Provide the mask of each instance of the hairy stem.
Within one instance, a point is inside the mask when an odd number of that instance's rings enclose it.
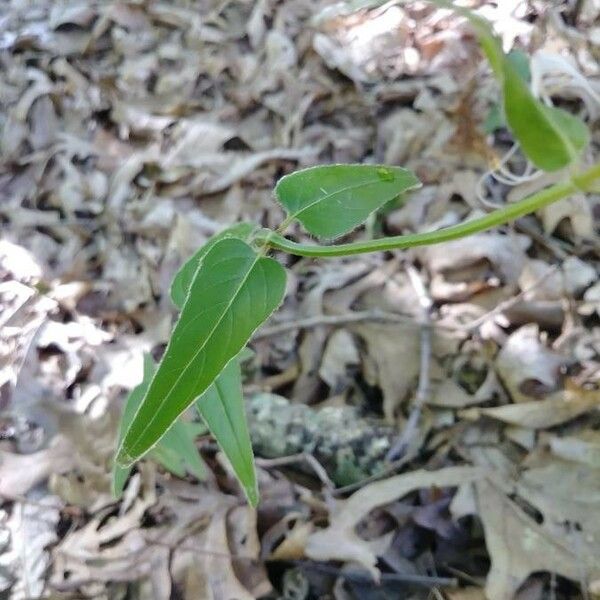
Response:
[[[573,175],[568,181],[556,184],[521,200],[481,217],[463,222],[457,225],[430,232],[388,237],[374,240],[329,246],[296,243],[285,238],[278,233],[268,230],[263,230],[257,234],[256,240],[268,247],[299,256],[327,258],[407,248],[440,243],[460,238],[507,223],[555,202],[566,198],[573,194],[589,190],[600,178],[600,163],[579,174]]]

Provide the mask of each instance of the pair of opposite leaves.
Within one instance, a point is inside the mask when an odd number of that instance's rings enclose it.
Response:
[[[283,300],[286,280],[285,270],[276,260],[264,256],[250,245],[256,226],[243,222],[228,229],[213,238],[185,263],[176,275],[171,286],[171,297],[181,313],[159,366],[153,374],[148,368],[144,382],[130,394],[123,416],[114,488],[119,492],[133,462],[155,447],[171,441],[173,428],[180,428],[178,417],[194,402],[207,425],[228,458],[251,503],[258,502],[252,452],[244,412],[238,356],[256,329],[267,319]],[[418,179],[405,168],[364,165],[330,165],[299,171],[281,179],[275,191],[291,218],[299,220],[310,232],[321,237],[336,237],[357,227],[374,211],[404,192],[420,185]]]

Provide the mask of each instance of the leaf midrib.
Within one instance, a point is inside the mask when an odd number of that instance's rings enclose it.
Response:
[[[256,255],[245,275],[219,318],[199,348],[185,365],[167,393],[160,402],[154,414],[137,437],[136,442],[145,435],[146,432],[155,421],[158,414],[188,369],[204,349],[214,334],[215,331],[221,323],[237,298],[241,290],[261,256]],[[148,389],[135,414],[128,429],[125,434],[117,455],[118,457],[125,448],[125,443],[128,433],[142,408],[160,369],[160,366],[155,372]],[[194,281],[201,269],[200,265],[190,285],[190,295]],[[131,457],[131,453],[127,451],[128,458],[136,459],[138,457]],[[182,313],[185,308],[188,298],[182,307]],[[129,447],[132,448],[136,443],[130,443]],[[169,347],[166,348],[165,356],[169,350]],[[211,386],[209,385],[200,394]],[[215,244],[212,250],[219,244]],[[184,407],[180,414],[184,412]]]

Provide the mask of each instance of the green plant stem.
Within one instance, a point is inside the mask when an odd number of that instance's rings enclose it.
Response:
[[[323,258],[344,256],[381,251],[385,251],[441,243],[460,238],[504,224],[579,192],[588,191],[592,185],[600,179],[600,162],[580,174],[574,175],[567,181],[553,185],[522,200],[492,212],[482,217],[466,221],[454,226],[430,232],[389,237],[361,242],[327,246],[296,243],[271,230],[263,230],[257,234],[256,240],[270,248],[280,250],[292,255]]]

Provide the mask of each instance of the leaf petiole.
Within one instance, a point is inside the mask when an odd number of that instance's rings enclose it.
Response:
[[[291,254],[299,256],[328,258],[374,252],[408,248],[418,246],[441,243],[460,238],[507,223],[574,194],[589,190],[592,185],[600,179],[600,162],[580,174],[572,176],[568,181],[556,184],[517,202],[478,218],[466,221],[454,226],[430,232],[388,237],[374,240],[329,246],[296,243],[270,230],[263,230],[257,233],[255,240],[262,245]]]

